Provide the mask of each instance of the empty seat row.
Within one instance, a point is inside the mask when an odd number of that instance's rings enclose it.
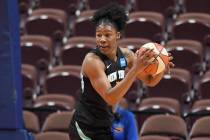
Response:
[[[127,10],[132,11],[153,11],[161,13],[167,16],[168,15],[182,11],[183,12],[195,12],[210,13],[209,9],[207,5],[209,5],[209,1],[207,0],[198,1],[196,0],[182,0],[184,1],[178,0],[160,0],[156,1],[148,0],[114,0],[116,2],[126,7]],[[33,8],[51,8],[60,9],[65,11],[70,14],[74,14],[76,10],[93,9],[98,9],[110,2],[113,2],[113,0],[96,1],[98,2],[96,2],[92,0],[63,0],[58,3],[57,1],[47,0],[40,0],[36,1],[34,0],[34,4],[29,2],[28,0],[19,0],[19,3],[20,11],[23,12],[32,7]]]
[[[40,86],[44,86],[42,90],[44,91],[42,91],[44,94],[49,93],[47,94],[57,93],[71,95],[75,98],[77,98],[77,97],[80,92],[80,66],[59,66],[50,70],[46,77],[42,77],[44,82],[43,81],[43,85]],[[32,71],[26,72],[24,70],[22,71],[23,83],[24,90],[23,90],[26,95],[24,96],[28,97],[27,96],[35,93],[35,91],[34,91],[38,85],[36,84],[40,81],[37,80],[38,77],[34,75],[34,69],[36,73],[36,71],[34,67],[29,65],[22,65],[23,69],[26,68],[33,68]],[[37,95],[40,93],[36,93]]]
[[[210,129],[208,128],[208,124],[210,120],[210,117],[203,117],[196,121],[193,125],[193,126],[188,135],[186,124],[183,119],[182,119],[179,117],[171,115],[156,115],[152,116],[145,121],[142,128],[140,132],[140,140],[142,135],[142,137],[149,136],[152,138],[152,136],[162,136],[167,137],[172,140],[175,139],[184,140],[191,139],[202,140],[209,140],[210,138]]]
[[[159,96],[165,97],[169,97],[168,93],[170,93],[170,97],[175,98],[181,102],[182,103],[196,96],[199,98],[209,98],[208,94],[209,78],[209,71],[204,74],[197,82],[198,82],[198,91],[197,93],[193,93],[193,82],[192,75],[188,70],[177,68],[172,69],[172,70],[170,75],[166,74],[157,86],[152,88],[148,87],[145,87],[145,92],[148,96],[161,97]],[[44,93],[60,93],[64,94],[71,95],[77,99],[77,97],[80,92],[80,71],[81,67],[79,66],[69,65],[66,65],[62,66],[58,66],[51,69],[44,79],[44,84],[43,82],[44,89]],[[27,65],[23,65],[22,76],[23,74],[23,84],[24,90],[26,94],[31,91],[32,95],[37,86],[38,80],[35,69],[33,66]],[[23,70],[27,68],[33,68],[30,70],[31,69],[27,70],[29,71]],[[176,90],[172,91],[170,90],[176,87]],[[135,88],[136,90],[139,88]]]
[[[178,116],[174,115],[152,115],[144,121],[143,125],[140,131],[139,132],[139,138],[142,139],[149,140],[153,138],[159,140],[159,139],[164,140],[164,139],[169,140],[175,139],[182,140],[187,140],[188,138],[192,139],[199,138],[210,138],[210,132],[208,126],[210,122],[210,117],[208,116],[199,118],[199,119],[194,122],[192,127],[188,132],[187,128],[187,124],[184,119]],[[43,126],[42,127],[40,131],[39,124],[37,120],[37,116],[33,113],[28,111],[24,111],[23,113],[25,126],[27,130],[31,132],[36,136],[42,134],[50,132],[60,132],[65,133],[69,131],[69,126],[73,113],[74,112],[58,112],[50,114],[46,119]]]
[[[179,68],[183,68],[189,70],[193,74],[201,74],[209,68],[208,64],[209,60],[207,57],[208,53],[207,48],[198,41],[183,39],[176,39],[168,41],[165,45],[166,49],[173,55],[175,65]],[[54,51],[51,40],[45,36],[31,35],[23,36],[21,38],[22,63],[27,64],[34,65],[38,69],[42,70],[43,69],[48,70],[48,67],[56,64],[52,62],[54,62],[56,58],[53,57],[53,53]],[[87,53],[96,47],[95,38],[91,37],[72,37],[66,42],[68,43],[61,48],[60,47],[59,63],[63,65],[81,65],[84,58]],[[145,43],[151,42],[151,40],[140,38],[122,38],[119,42],[119,46],[128,48],[134,51],[134,52],[138,49]]]
[[[172,69],[170,76],[166,74],[157,86],[153,88],[145,87],[147,90],[143,92],[144,96],[142,96],[142,85],[137,80],[134,84],[126,96],[125,96],[129,103],[129,109],[141,113],[140,116],[141,120],[144,113],[149,113],[149,115],[157,113],[165,113],[174,114],[187,117],[191,115],[198,114],[201,112],[208,113],[208,109],[210,105],[208,102],[210,100],[203,100],[209,98],[208,89],[206,89],[210,86],[205,85],[209,83],[205,78],[209,79],[209,76],[203,78],[200,82],[199,89],[198,93],[193,94],[192,89],[192,84],[190,72],[186,70],[182,69]],[[45,94],[40,95],[33,100],[32,108],[52,108],[55,110],[73,110],[75,103],[79,98],[80,92],[80,82],[78,67],[62,66],[52,69],[46,78],[45,83]],[[190,108],[185,111],[185,107]],[[194,103],[195,100],[197,100],[196,98],[200,99]],[[189,106],[193,103],[193,107]],[[29,86],[24,88],[30,88]],[[204,93],[199,93],[202,91]]]
[[[164,42],[171,38],[176,39],[189,39],[198,41],[204,44],[204,45],[208,45],[210,41],[209,40],[210,29],[209,24],[210,15],[202,13],[189,13],[181,14],[174,22],[170,24],[170,29],[168,29],[164,16],[158,13],[154,12],[134,12],[129,15],[129,20],[126,27],[124,32],[123,37],[133,37],[150,39],[150,40],[158,42]],[[76,19],[77,20],[72,20],[72,25],[69,27],[66,14],[61,11],[53,9],[38,9],[33,11],[31,15],[28,18],[25,23],[25,34],[45,35],[51,37],[52,40],[62,42],[64,37],[68,36],[68,34],[72,34],[72,36],[88,36],[95,37],[95,27],[90,21],[91,16],[92,16],[94,11],[85,11],[80,14]],[[70,31],[72,33],[67,33],[69,29],[67,28],[71,28]]]

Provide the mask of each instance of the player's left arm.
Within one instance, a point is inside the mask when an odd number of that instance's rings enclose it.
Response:
[[[162,78],[165,73],[165,72],[169,72],[171,67],[174,67],[174,65],[171,61],[173,58],[169,52],[169,63],[166,70],[165,71],[160,73],[156,75],[146,75],[142,73],[141,73],[136,77],[140,80],[147,86],[153,87],[154,86],[158,84]],[[131,68],[132,67],[134,62],[136,59],[136,55],[130,50],[126,48],[122,48],[122,50],[124,54],[124,55],[126,58],[128,64],[128,68]]]

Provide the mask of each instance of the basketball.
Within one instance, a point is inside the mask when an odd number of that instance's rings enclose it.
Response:
[[[140,47],[142,48],[139,49],[139,53],[143,52],[146,49],[153,49],[153,52],[158,55],[156,58],[154,57],[149,60],[149,61],[153,62],[151,61],[155,61],[158,63],[154,63],[149,65],[144,69],[144,73],[147,75],[148,74],[152,75],[156,75],[160,73],[165,70],[169,62],[169,59],[167,50],[161,45],[157,43],[149,42],[151,43],[147,43]]]

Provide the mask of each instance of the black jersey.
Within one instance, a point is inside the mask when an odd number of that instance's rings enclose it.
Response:
[[[112,109],[95,90],[92,86],[90,80],[86,77],[82,75],[81,74],[81,78],[82,92],[81,97],[77,105],[75,114],[74,119],[79,123],[85,124],[85,125],[93,127],[110,127],[112,124],[113,116]],[[110,83],[113,88],[115,86],[117,82],[121,81],[125,76],[125,69],[127,66],[127,62],[123,54],[119,48],[117,50],[117,60],[118,61],[114,62],[104,55],[96,48],[91,52],[89,53],[95,53],[104,62],[105,66],[105,72]]]

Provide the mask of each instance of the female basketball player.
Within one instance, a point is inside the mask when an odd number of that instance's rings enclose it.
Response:
[[[154,56],[151,50],[147,50],[140,54],[138,52],[135,54],[131,51],[127,49],[118,47],[117,41],[120,37],[120,35],[124,28],[128,18],[125,11],[121,6],[112,3],[96,11],[93,17],[93,21],[96,26],[96,42],[97,46],[93,51],[87,54],[83,62],[81,72],[81,81],[82,93],[80,101],[79,101],[70,126],[70,131],[69,131],[71,139],[76,140],[112,140],[111,128],[112,124],[113,117],[112,108],[126,93],[136,78],[138,78],[148,86],[155,86],[161,79],[164,73],[161,73],[155,76],[150,76],[141,74],[144,68],[151,63],[147,61]],[[129,68],[128,72],[125,76],[125,68]],[[174,65],[170,61],[169,65]]]

